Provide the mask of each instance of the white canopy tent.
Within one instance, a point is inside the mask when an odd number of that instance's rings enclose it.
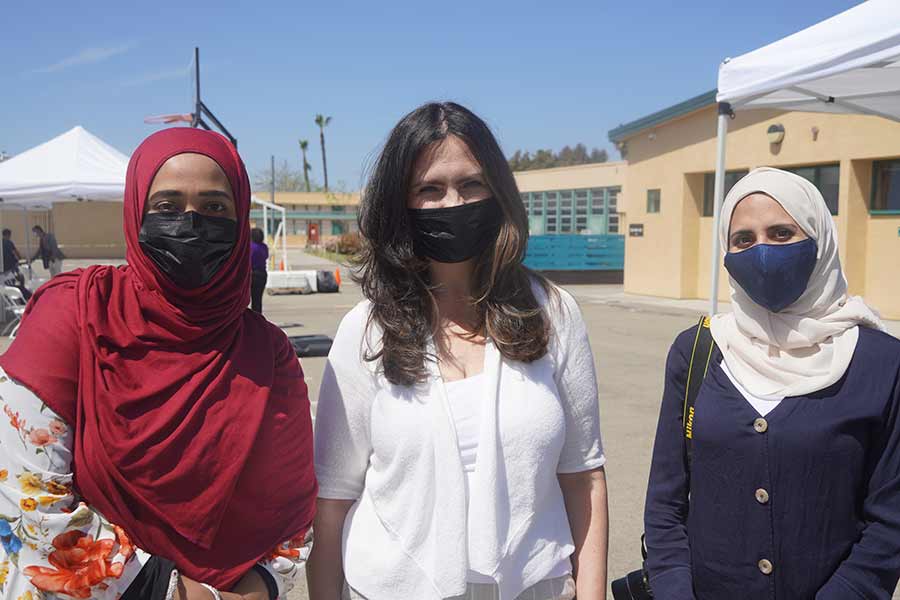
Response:
[[[725,143],[729,120],[734,111],[765,108],[797,111],[866,114],[879,116],[900,121],[900,3],[896,0],[871,0],[788,37],[734,59],[726,59],[719,67],[717,102],[719,102],[712,259],[711,314],[717,313],[718,299],[721,207],[724,199]]]
[[[128,157],[80,126],[76,126],[65,133],[20,154],[0,164],[0,198],[4,204],[13,204],[27,206],[49,206],[56,202],[73,201],[84,199],[99,200],[121,200],[123,196]]]
[[[53,203],[86,200],[122,200],[128,157],[80,126],[76,127],[48,141],[0,163],[0,206],[15,205],[26,211],[31,208],[49,208]],[[2,264],[2,248],[0,248],[0,264]]]

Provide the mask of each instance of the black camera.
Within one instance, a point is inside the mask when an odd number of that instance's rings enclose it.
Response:
[[[645,569],[630,572],[625,577],[615,580],[611,584],[612,592],[614,600],[650,600],[654,597],[650,586],[648,577]]]

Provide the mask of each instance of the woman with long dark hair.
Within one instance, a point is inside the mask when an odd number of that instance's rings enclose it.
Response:
[[[315,546],[307,569],[311,596],[318,600],[361,599],[524,598],[546,600],[578,597],[605,598],[607,527],[606,488],[594,364],[584,322],[574,299],[522,265],[528,233],[527,217],[508,163],[487,125],[473,113],[454,103],[431,103],[409,113],[392,131],[364,191],[359,224],[364,241],[358,278],[366,299],[344,318],[334,341],[320,392],[316,426],[316,469],[320,484]]]
[[[149,136],[132,155],[125,180],[124,221],[128,265],[120,267],[96,266],[59,275],[34,294],[12,347],[0,358],[0,404],[9,422],[0,428],[0,598],[181,599],[272,600],[287,589],[299,549],[283,542],[301,538],[312,522],[316,487],[312,464],[311,422],[306,385],[297,358],[283,332],[247,307],[250,293],[250,189],[245,167],[232,144],[216,133],[176,127]]]

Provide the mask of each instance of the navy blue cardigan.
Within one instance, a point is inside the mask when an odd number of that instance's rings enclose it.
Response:
[[[681,333],[670,350],[666,367],[666,380],[654,450],[645,513],[648,566],[655,597],[660,600],[738,600],[742,599],[817,600],[890,599],[900,575],[900,341],[886,334],[861,327],[857,348],[843,380],[826,389],[806,396],[786,398],[764,418],[742,397],[718,365],[722,355],[715,356],[697,398],[693,429],[693,459],[689,475],[685,462],[682,414],[687,367],[697,327]]]

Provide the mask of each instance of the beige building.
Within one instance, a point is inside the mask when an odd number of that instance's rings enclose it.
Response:
[[[357,216],[360,199],[359,193],[310,192],[275,192],[274,203],[286,209],[285,226],[289,246],[304,246],[309,242],[314,244],[324,242],[344,234],[358,231]],[[263,211],[258,205],[254,205],[251,211],[251,221],[254,227],[262,227],[263,219]],[[270,211],[270,231],[274,232],[280,219],[280,213]],[[267,191],[257,191],[252,194],[260,200],[272,202],[271,193]]]
[[[626,162],[609,162],[574,166],[516,172],[514,175],[528,214],[531,235],[578,234],[621,234],[619,199],[625,178]]]
[[[46,230],[53,232],[63,253],[69,258],[125,258],[125,245],[123,229],[123,202],[99,201],[55,203],[51,209],[27,210],[11,207],[0,210],[1,227],[11,229],[13,241],[22,255],[26,254],[30,242],[32,255],[37,251],[37,239],[32,236],[30,240],[25,236],[31,236],[31,227],[39,225]]]
[[[27,239],[33,225],[37,224],[54,233],[62,251],[69,258],[125,258],[125,244],[123,226],[123,202],[99,201],[55,203],[51,209],[24,211],[13,206],[0,209],[3,228],[9,228],[13,233],[12,238],[20,252],[25,256],[30,240],[32,253],[37,249],[37,238]],[[318,232],[319,242],[323,243],[344,233],[357,231],[358,193],[294,193],[276,192],[276,204],[286,208],[286,229],[288,244],[292,246],[305,246],[311,229]],[[251,207],[251,226],[261,226],[263,214],[258,204]],[[270,231],[274,232],[280,220],[280,212],[269,212]],[[254,196],[261,200],[270,201],[269,192],[254,192]]]
[[[900,318],[900,277],[896,268],[900,257],[900,124],[879,117],[756,110],[737,113],[728,130],[726,155],[726,190],[749,169],[765,165],[791,170],[815,182],[827,200],[837,226],[842,261],[852,294],[862,295],[888,318]],[[714,91],[611,130],[610,138],[621,150],[628,165],[623,186],[624,196],[619,208],[626,222],[625,289],[628,293],[680,298],[708,298],[710,288],[713,172],[716,153],[716,109]],[[783,141],[773,145],[766,134],[773,125],[784,129]],[[722,267],[718,298],[728,300],[728,279]]]

